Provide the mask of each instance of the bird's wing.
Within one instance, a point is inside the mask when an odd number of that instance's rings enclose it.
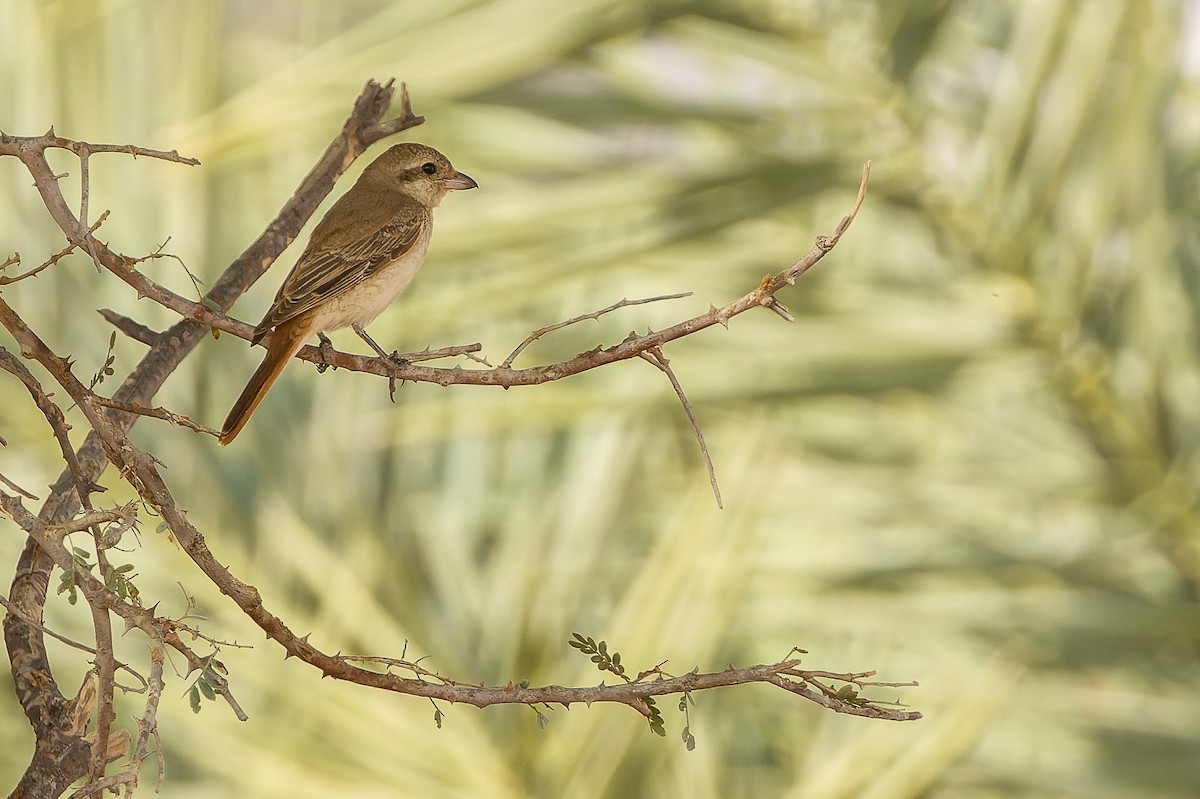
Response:
[[[354,238],[345,234],[352,233],[353,228],[331,228],[322,236],[321,225],[314,232],[312,241],[282,285],[270,309],[256,328],[254,342],[265,335],[268,330],[350,290],[364,281],[382,267],[400,258],[422,239],[429,225],[430,215],[426,209],[413,205],[390,214],[388,221],[365,236]]]

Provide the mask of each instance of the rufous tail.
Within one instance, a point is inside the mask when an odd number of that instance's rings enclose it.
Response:
[[[274,332],[269,342],[266,355],[230,411],[224,422],[219,439],[220,445],[227,445],[238,435],[291,358],[301,348],[311,332],[304,321],[297,319],[281,324]]]

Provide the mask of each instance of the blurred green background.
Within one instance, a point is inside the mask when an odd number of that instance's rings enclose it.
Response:
[[[921,687],[888,691],[927,715],[908,725],[837,716],[766,685],[696,695],[693,753],[678,741],[683,719],[666,700],[667,740],[624,707],[556,709],[541,732],[529,708],[450,708],[439,731],[428,702],[330,682],[270,646],[148,521],[132,560],[144,598],[177,615],[195,594],[209,634],[255,647],[222,651],[248,724],[212,702],[194,717],[174,671],[160,712],[168,797],[1028,797],[1193,797],[1200,794],[1200,535],[1200,364],[1197,357],[1200,3],[1138,0],[741,0],[631,2],[535,0],[181,2],[177,0],[5,0],[0,8],[0,129],[170,149],[202,159],[198,168],[116,156],[92,158],[92,211],[113,210],[101,236],[129,255],[165,246],[208,282],[265,226],[336,131],[366,78],[406,80],[426,125],[405,135],[440,148],[482,187],[444,202],[427,266],[410,291],[371,328],[380,343],[406,351],[479,341],[495,364],[532,329],[628,297],[693,290],[691,299],[626,310],[545,338],[518,365],[556,359],[721,305],[796,259],[849,209],[864,160],[874,159],[873,183],[861,216],[835,251],[782,297],[800,321],[754,312],[666,349],[706,431],[727,507],[717,511],[688,424],[666,380],[639,361],[530,390],[404,385],[391,405],[382,380],[294,364],[233,447],[147,419],[135,429],[219,557],[264,592],[266,603],[326,651],[424,655],[423,665],[465,681],[595,684],[602,675],[566,644],[572,630],[607,639],[634,671],[661,662],[676,672],[779,660],[800,645],[811,669],[868,670]],[[102,364],[110,329],[91,309],[106,305],[162,329],[172,317],[76,256],[4,295],[87,378]],[[160,393],[161,403],[216,426],[261,355],[226,336],[203,343]],[[41,495],[60,467],[43,425],[14,380],[0,381],[1,472]],[[0,257],[17,250],[31,267],[62,246],[17,161],[0,160]],[[11,787],[33,745],[9,684],[0,691],[0,785]],[[234,312],[256,322],[301,247],[295,245]],[[55,630],[86,639],[87,616],[57,599],[48,616]],[[194,294],[179,264],[159,260],[144,268],[181,293]],[[72,691],[87,663],[55,644],[59,680]],[[6,582],[21,541],[5,523],[0,543]],[[144,349],[123,339],[116,349],[119,376]],[[133,634],[119,642],[123,658],[144,663],[146,648]],[[69,193],[79,164],[57,154]],[[119,705],[123,724],[140,708],[133,696]],[[127,496],[110,473],[111,501]]]

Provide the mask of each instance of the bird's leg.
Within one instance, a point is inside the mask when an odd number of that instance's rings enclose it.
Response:
[[[318,365],[318,371],[322,373],[330,366],[330,355],[333,349],[331,340],[322,332],[317,332],[319,343],[319,348],[324,362]]]
[[[369,335],[362,326],[358,324],[353,324],[352,328],[356,334],[366,342],[379,357],[387,359],[397,366],[402,366],[407,365],[407,361],[400,357],[398,350],[394,350],[391,354],[386,353]],[[394,404],[395,386],[395,374],[389,374],[389,397]]]
[[[371,348],[379,357],[386,358],[390,357],[369,335],[362,326],[356,323],[352,325],[353,331],[368,344]]]

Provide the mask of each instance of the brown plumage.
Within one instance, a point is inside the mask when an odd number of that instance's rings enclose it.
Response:
[[[219,440],[223,446],[235,438],[293,355],[315,334],[370,322],[409,284],[423,262],[430,239],[433,210],[449,190],[474,188],[478,185],[468,176],[456,171],[441,153],[423,144],[407,143],[391,147],[366,168],[355,185],[332,206],[313,232],[306,249],[284,281],[269,310],[255,329],[252,344],[271,334],[266,355],[227,416]]]

